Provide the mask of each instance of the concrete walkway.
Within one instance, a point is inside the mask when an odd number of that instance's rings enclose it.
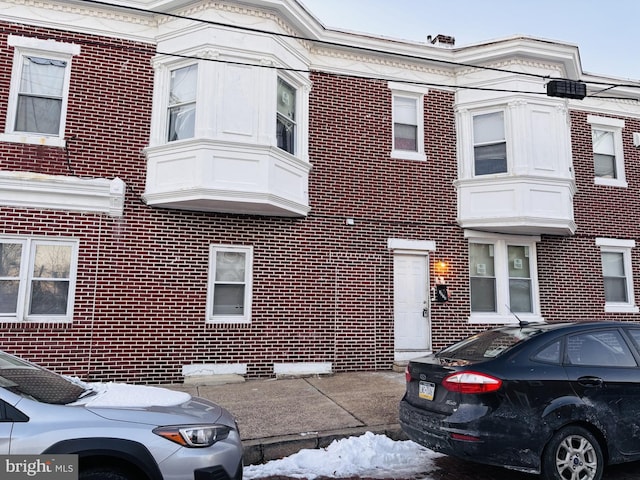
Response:
[[[406,439],[398,424],[398,404],[405,390],[404,374],[391,371],[379,372],[341,373],[327,376],[281,379],[254,380],[216,385],[202,378],[202,383],[171,385],[166,387],[209,399],[226,408],[237,418],[245,450],[245,464],[256,464],[290,455],[304,448],[322,448],[329,445],[334,439],[360,435],[368,431],[386,435],[396,440]]]

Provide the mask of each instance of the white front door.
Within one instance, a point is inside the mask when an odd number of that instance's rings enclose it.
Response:
[[[394,254],[394,320],[395,342],[395,361],[401,361],[408,360],[427,353],[431,350],[431,333],[429,312],[428,255]]]

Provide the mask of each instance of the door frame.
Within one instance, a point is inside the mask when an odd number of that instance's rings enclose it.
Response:
[[[427,321],[429,322],[429,328],[427,333],[430,345],[432,341],[431,335],[430,318],[431,313],[430,304],[430,296],[429,287],[431,278],[430,273],[429,258],[430,254],[436,250],[436,245],[435,241],[388,238],[388,248],[392,251],[393,255],[410,255],[423,256],[427,257],[426,266],[426,281],[427,285],[425,285],[428,313]],[[426,354],[431,353],[431,351],[397,351],[395,345],[395,332],[394,334],[394,361],[398,361],[402,362]],[[395,270],[391,278],[394,278],[393,287],[395,299]],[[395,300],[394,301],[394,333],[395,331]]]

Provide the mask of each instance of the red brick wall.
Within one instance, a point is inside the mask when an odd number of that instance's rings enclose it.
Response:
[[[383,81],[314,73],[310,102],[311,213],[304,219],[240,216],[154,209],[141,203],[147,165],[141,150],[148,144],[151,107],[153,46],[5,24],[0,37],[0,63],[9,72],[12,55],[5,42],[9,32],[80,43],[83,51],[74,59],[66,137],[76,136],[65,149],[0,143],[0,169],[123,179],[128,185],[123,218],[45,210],[0,208],[0,221],[3,234],[66,236],[81,240],[74,322],[68,325],[0,324],[0,347],[61,371],[87,379],[155,383],[181,380],[181,366],[193,363],[247,363],[249,377],[272,375],[273,362],[332,362],[336,371],[389,369],[393,361],[393,257],[387,246],[388,237],[435,241],[438,249],[431,258],[449,261],[450,302],[432,305],[433,337],[436,349],[484,327],[469,324],[468,246],[456,222],[456,193],[452,182],[457,178],[453,93],[432,89],[425,97],[425,162],[391,159],[391,92]],[[582,112],[572,113],[576,180],[576,217],[579,227],[576,237],[544,237],[537,250],[543,315],[551,320],[580,319],[576,311],[602,318],[603,290],[595,236],[637,238],[638,159],[629,134],[640,126],[629,118],[625,129],[629,190],[593,186],[590,129]],[[209,245],[218,243],[254,246],[254,283],[251,325],[205,325]],[[5,112],[9,89],[7,75],[0,80],[0,104]],[[345,224],[346,217],[355,219],[353,227]]]

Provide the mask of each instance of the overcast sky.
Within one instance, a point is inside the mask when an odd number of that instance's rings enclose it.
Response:
[[[573,44],[579,47],[584,72],[640,81],[640,0],[411,0],[300,0],[326,27],[342,29],[407,40],[425,41],[428,35],[446,34],[455,37],[457,47],[520,34]]]

